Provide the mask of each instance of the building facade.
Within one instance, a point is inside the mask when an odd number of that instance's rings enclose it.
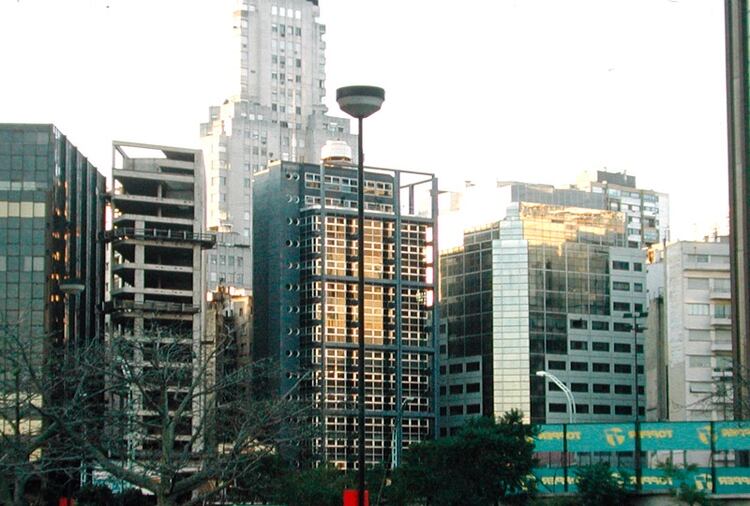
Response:
[[[274,163],[256,175],[254,194],[255,291],[255,353],[258,358],[269,357],[279,364],[278,393],[311,400],[316,410],[312,421],[322,433],[309,444],[313,462],[327,462],[343,470],[357,467],[357,387],[358,383],[357,262],[357,171],[351,165]],[[436,209],[437,181],[432,175],[400,171],[367,169],[365,177],[366,377],[366,459],[368,464],[391,463],[405,445],[432,437],[436,429],[435,349],[434,256],[436,245]]]
[[[654,420],[691,421],[696,420],[723,420],[732,418],[732,375],[731,313],[729,247],[728,240],[714,242],[699,242],[683,241],[667,245],[666,250],[657,247],[652,254],[653,262],[648,265],[649,320],[647,327],[647,350],[648,418]]]
[[[645,189],[638,189],[635,176],[619,173],[599,170],[595,172],[586,171],[580,175],[577,182],[578,187],[595,194],[603,195],[608,209],[623,212],[626,222],[627,246],[637,248],[647,247],[669,239],[669,200],[667,194]]]
[[[526,420],[535,423],[568,422],[570,414],[563,392],[536,372],[545,371],[559,378],[573,392],[577,421],[633,420],[638,390],[640,413],[645,405],[642,349],[643,334],[635,335],[628,313],[644,311],[646,274],[641,250],[625,247],[624,216],[618,212],[520,202],[509,206],[505,220],[466,232],[463,247],[441,252],[440,393],[440,434],[449,435],[471,417],[480,415],[499,416],[513,408],[522,410]]]
[[[105,179],[98,171],[54,125],[20,124],[0,124],[0,254],[0,278],[3,296],[0,300],[0,317],[5,328],[47,353],[53,353],[54,346],[77,340],[85,341],[103,338],[103,320],[97,304],[102,300],[104,292],[104,250],[97,238],[104,230]],[[83,286],[69,292],[64,285],[71,282]]]
[[[150,357],[159,357],[160,366],[184,370],[188,376],[174,379],[175,383],[168,386],[172,395],[179,396],[186,382],[197,381],[191,375],[202,368],[201,358],[211,354],[210,343],[204,340],[203,250],[214,245],[214,236],[203,233],[203,169],[201,152],[197,150],[137,143],[115,141],[113,147],[112,228],[104,234],[110,246],[109,331],[108,338],[113,342],[129,341],[136,352],[130,367],[142,374],[139,368],[156,367],[157,361]],[[177,437],[180,448],[200,448],[201,411],[198,405],[181,429]],[[129,409],[138,420],[137,426],[148,427],[148,417],[154,415],[147,406],[148,395],[136,390],[128,397]],[[135,435],[129,445],[135,454],[151,451],[161,445],[161,441],[144,431]],[[167,358],[159,356],[156,351],[161,347],[175,350]],[[131,389],[144,386],[133,383]]]
[[[104,292],[104,249],[100,237],[104,230],[105,179],[78,149],[52,124],[0,124],[0,294],[0,407],[0,430],[4,435],[4,465],[7,470],[15,465],[28,465],[24,435],[38,433],[43,422],[36,409],[44,402],[54,402],[68,393],[59,388],[61,380],[68,373],[66,357],[101,341],[104,335],[103,316],[100,305]],[[57,458],[58,472],[62,473],[66,464],[75,469],[79,463]],[[44,446],[44,452],[61,454],[61,448],[53,444]],[[41,382],[31,382],[29,367]]]
[[[626,221],[627,247],[640,248],[661,242],[667,236],[669,228],[669,200],[667,194],[637,188],[635,177],[620,173],[598,171],[594,174],[585,171],[578,179],[577,184],[567,188],[559,188],[551,185],[506,181],[472,182],[467,180],[461,192],[446,192],[441,199],[441,229],[448,232],[441,240],[441,244],[450,247],[461,246],[463,238],[460,232],[466,228],[473,228],[504,219],[509,205],[522,202],[622,212]]]
[[[344,140],[353,146],[357,138],[350,133],[350,119],[329,116],[322,99],[326,96],[325,79],[325,26],[319,22],[319,2],[308,0],[238,0],[233,23],[234,46],[237,62],[232,92],[222,105],[210,108],[208,121],[200,126],[206,167],[207,209],[207,227],[219,233],[217,255],[227,257],[227,264],[211,263],[207,266],[209,289],[215,288],[223,278],[226,285],[252,289],[251,248],[253,173],[264,169],[270,160],[318,163],[321,147],[330,139]],[[228,258],[235,258],[234,268],[230,268]],[[237,259],[241,259],[243,267],[237,267]]]

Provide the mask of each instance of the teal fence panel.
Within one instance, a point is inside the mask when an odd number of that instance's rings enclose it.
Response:
[[[563,424],[546,424],[538,426],[538,432],[534,439],[535,448],[534,450],[538,452],[559,452],[563,451]],[[570,439],[570,434],[568,434],[568,439]]]
[[[725,468],[716,468],[717,494],[750,494],[750,468],[730,467]]]
[[[705,422],[642,422],[640,431],[641,441],[641,447],[643,451],[671,450],[710,450],[710,424]]]
[[[568,451],[572,452],[629,451],[633,451],[635,435],[634,424],[630,423],[621,423],[617,424],[572,424],[568,426]]]
[[[715,422],[714,427],[714,436],[715,448],[717,451],[726,450],[745,450],[750,449],[750,421],[727,421],[723,422]]]

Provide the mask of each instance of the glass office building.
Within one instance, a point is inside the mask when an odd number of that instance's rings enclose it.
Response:
[[[505,219],[465,233],[464,246],[441,253],[440,434],[447,435],[462,425],[468,416],[499,415],[513,408],[522,410],[529,421],[543,423],[567,421],[570,413],[563,392],[536,372],[544,370],[556,376],[573,391],[578,421],[603,421],[632,418],[635,413],[635,357],[638,361],[638,392],[643,392],[642,359],[642,335],[634,336],[632,322],[622,315],[644,310],[646,279],[641,250],[626,247],[623,214],[616,212],[520,202],[510,206]],[[642,411],[645,399],[638,401]]]
[[[358,324],[357,319],[357,170],[349,165],[309,164],[278,162],[256,175],[254,194],[255,357],[270,357],[279,364],[278,393],[312,401],[316,412],[311,420],[321,432],[309,445],[313,462],[327,462],[341,469],[354,469],[357,459]],[[367,463],[390,463],[404,445],[433,437],[436,419],[434,303],[434,265],[437,181],[432,175],[402,171],[367,169],[365,184],[365,284]]]
[[[98,304],[104,297],[104,249],[99,237],[104,229],[104,203],[105,179],[97,170],[57,128],[48,124],[0,124],[0,294],[0,356],[13,358],[14,346],[22,346],[41,368],[44,363],[60,364],[66,347],[101,339],[103,335],[103,318]],[[18,385],[8,374],[7,362],[0,359],[1,386]],[[35,388],[21,381],[21,388]]]

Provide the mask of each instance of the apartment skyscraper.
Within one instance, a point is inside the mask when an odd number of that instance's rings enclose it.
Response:
[[[277,162],[257,174],[254,192],[255,289],[255,357],[271,357],[278,366],[277,395],[297,396],[313,402],[315,412],[312,421],[322,432],[309,446],[313,461],[331,463],[342,469],[354,469],[357,462],[357,328],[357,169],[350,165]],[[366,376],[367,464],[391,463],[405,445],[431,437],[436,428],[435,345],[434,253],[436,246],[436,210],[437,180],[430,174],[368,168],[365,177]]]
[[[725,237],[715,242],[681,241],[667,245],[666,249],[656,246],[651,254],[653,261],[648,266],[649,319],[646,326],[646,364],[648,404],[647,415],[650,420],[664,420],[679,421],[732,419],[732,369],[731,316],[729,244]]]
[[[574,393],[577,421],[632,420],[635,414],[636,373],[639,396],[638,408],[642,414],[645,402],[642,363],[643,335],[633,336],[632,321],[623,314],[643,311],[646,302],[644,256],[639,249],[626,247],[624,216],[620,212],[542,204],[518,202],[509,206],[504,220],[465,232],[464,246],[441,252],[440,391],[440,432],[444,436],[459,428],[469,416],[499,415],[513,408],[520,409],[532,423],[556,423],[568,421],[569,411],[563,392],[536,372],[547,371],[566,383]]]
[[[237,59],[231,93],[224,103],[210,108],[208,122],[200,126],[206,167],[207,209],[207,226],[212,230],[219,232],[216,257],[208,262],[208,289],[214,289],[222,279],[227,286],[252,289],[252,195],[253,173],[263,169],[270,160],[318,163],[321,147],[330,139],[340,139],[354,146],[357,137],[350,133],[350,119],[329,116],[323,101],[325,94],[325,26],[318,21],[319,7],[316,0],[238,0],[233,22],[234,48]]]

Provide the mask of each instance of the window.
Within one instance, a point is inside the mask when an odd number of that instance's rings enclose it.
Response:
[[[609,329],[609,322],[605,321],[592,321],[592,330],[603,330],[608,331]]]
[[[588,363],[584,362],[571,362],[570,365],[570,370],[573,371],[588,371]]]
[[[478,362],[470,362],[466,364],[466,372],[470,372],[479,371],[480,369],[480,363]]]
[[[592,367],[593,372],[606,372],[606,373],[610,372],[610,364],[606,363],[594,363],[593,362]]]
[[[710,259],[711,263],[728,264],[729,264],[729,256],[727,255],[711,255]]]
[[[610,385],[608,384],[595,384],[597,383],[593,384],[593,392],[596,393],[610,393]]]
[[[618,311],[629,312],[630,310],[630,303],[624,302],[613,302],[613,309],[614,311]]]
[[[609,352],[609,343],[603,342],[593,342],[592,345],[592,351],[607,352]]]
[[[478,383],[470,383],[466,385],[466,393],[476,393],[480,391],[480,384]]]
[[[690,290],[709,290],[709,278],[687,278],[687,288]]]
[[[566,370],[566,365],[565,361],[559,361],[549,360],[548,363],[548,368],[552,370]]]
[[[449,393],[452,395],[461,394],[463,393],[463,385],[450,385],[449,389]]]
[[[589,411],[589,405],[587,404],[577,404],[575,405],[576,409],[576,412],[580,414],[587,414]]]
[[[730,279],[726,278],[717,278],[713,280],[713,287],[714,291],[719,292],[730,292],[731,286]]]
[[[633,265],[633,270],[637,272],[642,272],[643,268],[643,264],[642,263],[634,262]]]
[[[466,414],[476,414],[480,413],[480,405],[478,404],[471,404],[466,406]]]
[[[570,387],[571,391],[576,392],[588,392],[588,384],[586,383],[571,383]]]
[[[615,414],[618,415],[628,415],[632,414],[632,407],[630,406],[619,405],[615,406]]]
[[[570,321],[570,328],[575,329],[586,329],[587,327],[587,321],[582,319],[575,319]]]
[[[643,292],[643,284],[641,283],[633,283],[633,291],[636,292]]]
[[[629,332],[632,330],[632,326],[630,323],[616,322],[614,324],[614,331],[621,332]]]
[[[450,416],[463,415],[464,409],[463,405],[458,405],[456,406],[451,406],[449,409]]]
[[[439,391],[441,396],[446,395],[446,387],[441,385]]]
[[[708,255],[702,254],[688,254],[687,257],[687,262],[702,263],[708,263]]]
[[[563,413],[567,412],[567,408],[566,404],[562,403],[550,403],[549,406],[549,412],[556,413]]]
[[[691,303],[687,303],[687,314],[691,316],[709,316],[709,304]]]
[[[593,407],[593,413],[596,414],[610,414],[611,410],[610,406],[608,405],[599,405],[595,404]]]
[[[718,303],[714,305],[714,312],[713,316],[716,318],[721,318],[725,319],[727,318],[731,318],[731,305],[727,303]]]
[[[630,265],[629,262],[613,260],[612,262],[612,266],[613,270],[626,270],[626,271],[630,269]]]
[[[588,343],[584,341],[580,341],[572,340],[570,342],[570,349],[573,350],[587,350],[588,346]]]
[[[612,285],[613,290],[624,291],[630,291],[630,284],[627,282],[614,281],[613,280]]]
[[[463,372],[463,364],[458,363],[460,364],[452,364],[449,366],[449,370],[450,374],[458,374]]]
[[[631,351],[631,346],[630,344],[622,343],[614,343],[614,352],[625,353],[630,353]]]
[[[615,364],[614,367],[614,372],[617,373],[623,374],[627,374],[631,373],[632,369],[631,365],[625,364]]]
[[[616,385],[615,384],[614,389],[615,394],[627,395],[632,393],[632,387],[629,385]]]

